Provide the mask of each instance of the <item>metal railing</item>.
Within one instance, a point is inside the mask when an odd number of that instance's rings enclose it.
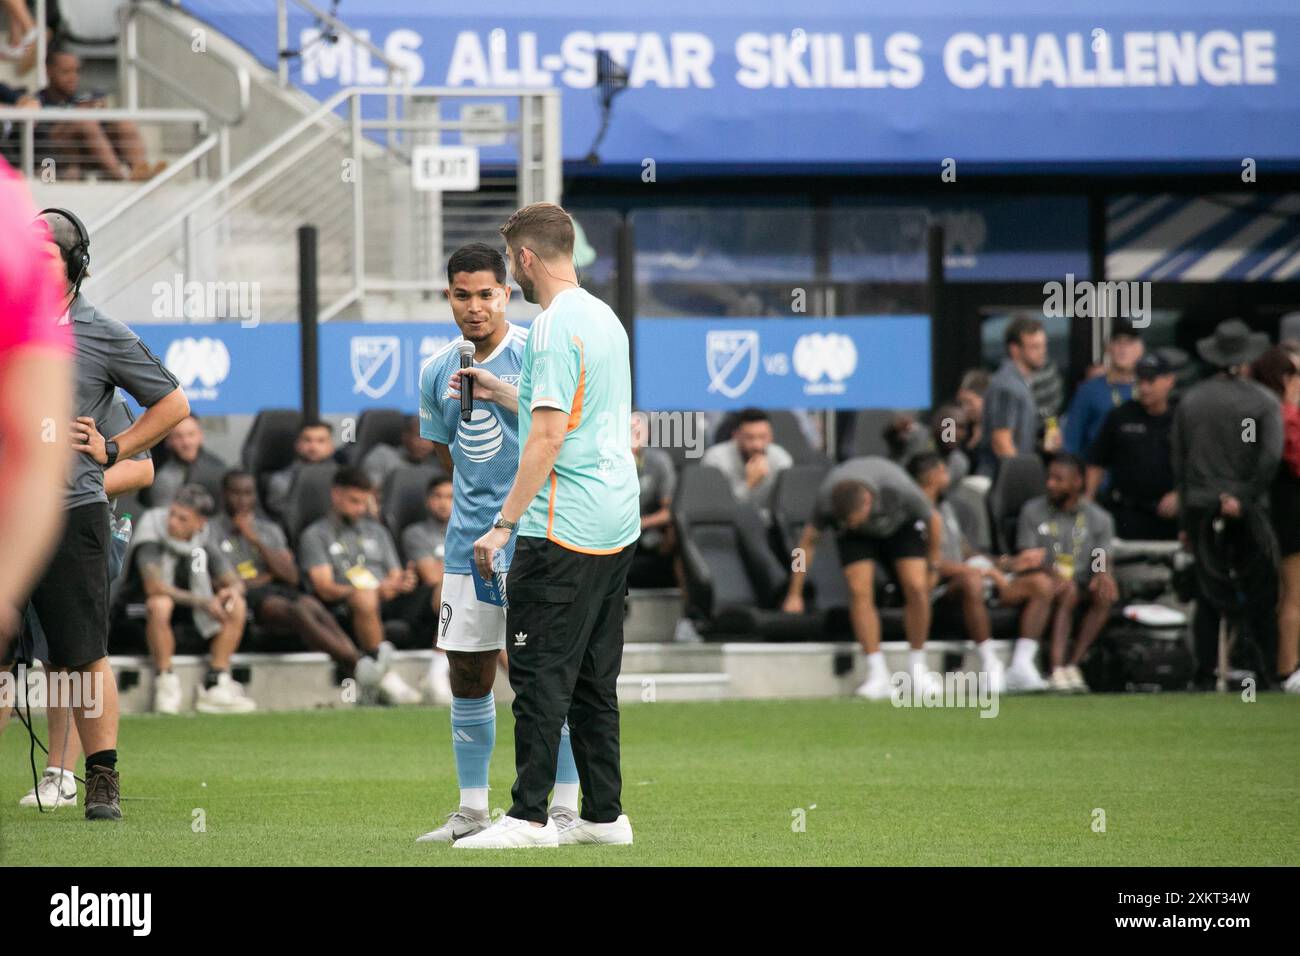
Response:
[[[97,301],[108,303],[159,280],[258,283],[262,321],[288,321],[297,317],[293,235],[304,222],[316,225],[320,236],[320,321],[325,321],[360,303],[368,292],[427,295],[446,287],[442,270],[443,206],[441,194],[416,190],[412,180],[412,152],[417,146],[441,143],[444,133],[477,132],[515,137],[515,205],[560,198],[559,94],[556,90],[353,87],[338,92],[238,163],[223,177],[172,207],[134,242],[101,252],[92,288]],[[473,121],[441,118],[442,103],[470,99],[514,102],[514,119]],[[395,97],[402,109],[392,118],[369,118],[364,102]]]

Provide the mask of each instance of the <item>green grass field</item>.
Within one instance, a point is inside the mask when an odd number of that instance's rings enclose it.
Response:
[[[974,710],[903,710],[851,700],[641,704],[624,708],[624,802],[638,841],[632,848],[569,848],[539,853],[461,852],[412,842],[452,808],[456,795],[446,710],[422,709],[167,718],[133,717],[122,721],[123,824],[89,825],[69,807],[43,817],[15,805],[30,784],[27,732],[15,721],[0,742],[0,863],[7,865],[351,865],[571,864],[576,865],[1295,865],[1300,857],[1300,700],[1267,694],[1249,705],[1233,695],[1004,698],[998,718],[981,720]],[[508,807],[513,765],[511,716],[499,714],[492,807]],[[1094,810],[1105,812],[1105,833],[1093,832]],[[195,810],[202,810],[207,832],[194,832]]]

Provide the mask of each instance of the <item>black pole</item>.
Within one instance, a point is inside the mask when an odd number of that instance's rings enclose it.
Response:
[[[945,303],[944,230],[940,223],[932,221],[927,232],[927,296],[930,322],[931,409],[937,407],[951,391],[948,380],[954,377],[949,367],[955,362],[959,364],[962,358],[960,349],[953,349],[953,337],[940,334],[946,327]],[[945,341],[950,351],[958,353],[949,357],[944,355],[943,348]]]
[[[300,352],[302,397],[301,402],[302,413],[305,420],[319,419],[318,302],[317,228],[308,224],[298,228]]]
[[[617,241],[616,287],[615,291],[616,311],[624,326],[628,336],[634,391],[635,397],[635,315],[636,305],[635,250],[632,226],[629,215],[625,212],[619,227]]]

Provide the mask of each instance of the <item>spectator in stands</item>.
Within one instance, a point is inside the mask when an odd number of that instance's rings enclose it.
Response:
[[[136,123],[128,121],[99,122],[92,118],[42,124],[37,133],[37,152],[42,157],[52,156],[58,163],[59,178],[64,181],[81,179],[89,172],[120,180],[144,181],[165,168],[165,163],[151,164],[147,161],[143,141]],[[105,106],[105,95],[97,91],[87,92],[80,90],[80,58],[75,54],[52,47],[45,58],[49,85],[38,94],[41,104],[47,107],[64,107],[87,111]]]
[[[270,633],[299,635],[308,647],[328,654],[335,663],[339,679],[354,678],[363,691],[379,690],[383,674],[373,654],[360,652],[337,621],[318,599],[299,590],[300,577],[296,561],[279,526],[258,513],[255,483],[251,475],[238,469],[227,472],[221,480],[222,513],[209,524],[209,536],[243,583],[247,608],[255,624]]]
[[[429,460],[433,455],[433,443],[420,437],[419,416],[411,415],[405,419],[401,436],[402,445],[400,449],[382,442],[378,443],[367,452],[360,464],[376,489],[381,489],[389,475],[403,464],[419,464]]]
[[[930,627],[930,593],[929,570],[939,561],[940,519],[931,502],[902,467],[882,457],[866,456],[847,460],[829,471],[821,485],[811,521],[804,527],[798,547],[802,560],[796,563],[782,608],[789,613],[804,612],[803,586],[807,567],[811,566],[818,538],[827,527],[835,528],[840,559],[850,595],[850,614],[854,633],[867,655],[868,677],[855,693],[870,700],[890,697],[890,680],[880,648],[881,626],[875,603],[875,563],[889,562],[904,598],[904,627],[911,650],[909,662],[913,687],[932,688],[937,678],[925,666],[924,644]]]
[[[982,368],[975,368],[964,373],[955,396],[957,402],[966,414],[972,432],[964,448],[973,460],[982,436],[981,424],[984,412],[984,398],[987,392],[991,377],[988,371]]]
[[[793,464],[793,459],[785,449],[775,443],[770,419],[766,412],[757,408],[749,408],[739,412],[737,428],[731,439],[712,446],[702,455],[701,464],[718,469],[726,476],[736,499],[753,505],[767,521],[770,515],[769,506],[776,475]]]
[[[1174,412],[1170,397],[1176,381],[1173,366],[1158,351],[1143,356],[1136,366],[1136,396],[1108,412],[1088,452],[1086,497],[1099,502],[1113,517],[1119,538],[1134,540],[1172,540],[1177,538],[1178,497],[1174,489],[1171,437]]]
[[[245,713],[255,709],[255,704],[229,674],[230,660],[241,642],[247,618],[243,586],[230,563],[206,534],[206,524],[214,509],[213,498],[202,486],[192,485],[179,489],[168,509],[154,509],[143,514],[133,542],[134,564],[142,581],[147,612],[146,635],[156,671],[154,690],[154,711],[173,715],[180,711],[182,695],[179,678],[171,668],[175,652],[206,652],[209,660],[206,677],[197,697],[196,709],[205,713]]]
[[[669,587],[678,582],[676,555],[676,537],[671,514],[671,504],[676,482],[676,473],[671,457],[660,448],[646,447],[647,422],[643,414],[634,414],[632,422],[632,450],[636,464],[640,485],[641,534],[628,576],[629,586],[641,588]]]
[[[932,421],[930,437],[934,447],[945,465],[951,482],[956,484],[971,473],[970,459],[966,451],[971,437],[972,429],[967,412],[960,405],[951,403],[940,406],[935,412]]]
[[[0,124],[0,155],[9,162],[16,165],[22,163],[22,147],[19,126],[10,120],[2,120]],[[39,108],[40,102],[35,96],[28,94],[25,90],[16,88],[0,83],[0,106],[16,106],[26,108]]]
[[[40,30],[30,13],[24,0],[0,0],[0,8],[4,11],[9,33],[7,45],[0,45],[0,58],[14,63],[18,75],[22,75],[31,70],[35,62],[37,45]]]
[[[331,513],[308,526],[301,535],[298,548],[300,562],[314,592],[326,606],[347,610],[356,641],[366,652],[376,655],[385,671],[381,688],[389,703],[419,703],[419,694],[387,667],[391,645],[384,638],[384,620],[405,620],[412,645],[430,646],[434,625],[431,587],[421,585],[412,562],[403,567],[388,529],[369,516],[373,487],[364,472],[353,466],[340,466],[334,477],[331,490]]]
[[[1034,662],[1049,617],[1054,588],[1045,576],[1005,574],[989,557],[975,552],[966,539],[953,504],[946,497],[952,479],[943,459],[937,453],[925,452],[913,457],[907,470],[939,513],[941,541],[938,560],[931,573],[931,584],[939,600],[959,606],[967,634],[975,643],[994,692],[1042,690],[1046,685]],[[1022,607],[1020,634],[1014,649],[1012,667],[1005,672],[994,652],[986,598],[994,595],[1003,606]]]
[[[267,484],[266,509],[275,516],[283,519],[288,503],[289,495],[298,472],[304,464],[323,462],[332,458],[335,454],[332,425],[322,420],[307,420],[300,425],[294,447],[296,459],[288,466],[276,472],[269,477]]]
[[[1271,487],[1284,449],[1281,410],[1276,396],[1248,376],[1249,365],[1268,348],[1268,335],[1253,332],[1238,318],[1219,323],[1212,336],[1197,341],[1198,355],[1219,372],[1187,390],[1176,408],[1171,439],[1173,472],[1180,505],[1180,529],[1195,554],[1210,542],[1218,518],[1235,523],[1234,532],[1271,536],[1271,528],[1260,517],[1267,514]],[[1273,656],[1276,633],[1276,572],[1253,558],[1272,549],[1273,541],[1261,541],[1251,550],[1253,600],[1245,602],[1241,618],[1267,661]],[[1196,685],[1213,686],[1218,655],[1219,613],[1206,596],[1223,592],[1219,578],[1206,577],[1211,566],[1199,558],[1196,564],[1199,595],[1193,624],[1197,661]],[[1221,569],[1239,575],[1244,566]],[[1260,685],[1267,685],[1268,675],[1260,675]]]
[[[1019,514],[1016,541],[1018,553],[1014,559],[1017,568],[1046,575],[1053,584],[1053,602],[1050,687],[1059,691],[1086,691],[1088,687],[1078,666],[1107,621],[1112,607],[1118,596],[1118,588],[1109,571],[1109,555],[1115,532],[1111,516],[1096,504],[1084,499],[1084,463],[1077,457],[1063,452],[1053,457],[1046,475],[1047,494],[1027,501]],[[1078,606],[1087,605],[1070,650],[1069,646]]]
[[[1251,372],[1254,379],[1274,393],[1280,401],[1283,426],[1283,446],[1282,459],[1271,488],[1271,516],[1278,543],[1281,562],[1279,578],[1277,670],[1280,683],[1285,692],[1300,693],[1300,404],[1300,343],[1285,343],[1269,349],[1252,364]]]
[[[984,399],[982,430],[976,465],[977,474],[994,477],[1000,459],[1035,453],[1041,419],[1030,383],[1033,373],[1043,367],[1047,357],[1047,340],[1041,321],[1021,316],[1008,324],[1004,337],[1006,357],[996,373],[991,378]]]
[[[1079,385],[1071,402],[1066,417],[1063,438],[1065,451],[1082,457],[1089,451],[1108,414],[1133,398],[1137,364],[1144,354],[1144,346],[1140,334],[1127,319],[1118,318],[1113,321],[1104,374],[1087,379]]]
[[[204,432],[197,416],[192,413],[175,426],[163,442],[167,453],[157,468],[153,485],[141,493],[141,502],[150,507],[160,507],[168,505],[179,488],[189,484],[199,484],[215,497],[223,494],[223,479],[228,467],[219,457],[204,447]]]

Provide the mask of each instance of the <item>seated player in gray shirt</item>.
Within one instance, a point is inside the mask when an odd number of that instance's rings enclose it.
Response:
[[[222,477],[222,512],[209,523],[209,535],[219,551],[228,560],[243,583],[250,616],[259,628],[273,635],[297,635],[308,648],[324,652],[334,660],[338,679],[355,678],[364,691],[378,687],[382,675],[374,657],[361,652],[326,607],[315,597],[299,591],[300,573],[281,527],[258,512],[256,488],[252,475],[242,470],[230,470]]]
[[[828,527],[835,528],[840,559],[850,595],[853,629],[867,656],[868,676],[856,693],[871,700],[890,697],[890,680],[880,648],[880,619],[874,603],[875,563],[887,562],[892,566],[904,598],[904,626],[910,647],[909,668],[914,686],[933,685],[938,678],[927,670],[923,647],[930,628],[930,570],[940,561],[940,518],[932,503],[901,466],[878,456],[851,458],[832,469],[822,482],[812,518],[802,533],[783,610],[794,614],[804,611],[803,588],[806,568],[811,565],[818,536]]]
[[[407,560],[414,563],[416,571],[422,583],[433,589],[435,603],[440,604],[440,593],[444,571],[445,541],[453,503],[452,483],[450,478],[440,474],[431,479],[427,487],[426,503],[427,515],[424,519],[409,526],[402,531],[401,539],[402,551]]]
[[[385,640],[384,621],[402,621],[407,625],[399,639],[409,647],[431,647],[435,622],[431,589],[419,582],[412,562],[403,567],[388,529],[368,515],[373,507],[373,486],[363,470],[353,466],[342,466],[336,471],[331,488],[331,513],[305,528],[298,543],[299,562],[315,595],[327,606],[338,607],[348,614],[355,639],[364,651],[377,656],[385,670],[380,694],[391,703],[417,703],[421,697],[395,673],[386,668],[390,646]]]
[[[640,490],[641,533],[628,575],[629,586],[640,588],[670,587],[677,583],[677,551],[675,530],[672,523],[671,504],[676,484],[676,471],[671,457],[660,448],[646,446],[646,419],[638,414],[632,418],[632,449],[637,468]]]
[[[793,459],[787,451],[775,443],[770,419],[766,412],[755,407],[739,412],[736,431],[730,439],[710,447],[702,457],[700,464],[718,469],[726,476],[736,499],[753,505],[767,522],[770,515],[770,501],[776,475],[793,464]]]
[[[1052,670],[1049,682],[1053,690],[1075,692],[1088,690],[1078,666],[1108,619],[1118,595],[1118,588],[1109,570],[1110,552],[1114,537],[1114,523],[1108,512],[1083,498],[1085,465],[1076,455],[1058,454],[1050,462],[1046,477],[1047,495],[1027,501],[1019,514],[1016,541],[1018,566],[1048,577],[1054,585],[1050,655]],[[1066,657],[1078,605],[1088,606],[1075,635],[1074,647]]]
[[[965,538],[954,505],[946,496],[951,483],[948,466],[938,453],[925,452],[911,459],[909,473],[936,507],[941,519],[940,559],[930,578],[936,586],[936,617],[947,627],[957,611],[966,633],[975,643],[981,657],[982,667],[994,692],[1044,690],[1046,685],[1035,664],[1040,640],[1045,631],[1055,588],[1047,576],[1038,574],[1018,575],[1003,571],[989,557],[976,553]],[[1020,633],[1014,648],[1011,666],[1005,669],[993,652],[992,633],[985,595],[995,596],[999,604],[1010,607],[1022,607]]]

